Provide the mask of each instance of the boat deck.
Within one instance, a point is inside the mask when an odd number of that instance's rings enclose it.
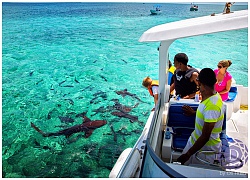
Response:
[[[230,154],[234,157],[240,158],[243,162],[243,166],[241,168],[233,169],[225,169],[228,171],[234,171],[238,173],[248,173],[248,113],[247,106],[245,109],[241,109],[236,112],[237,113],[232,113],[230,118],[226,121],[226,134],[228,138],[229,148]],[[171,138],[167,139],[163,138],[162,151],[162,155],[161,157],[164,162],[169,163],[175,163],[177,158],[181,155],[181,152],[175,151],[171,148],[172,140],[172,135]]]
[[[229,141],[230,148],[234,149],[237,151],[237,155],[243,160],[244,164],[244,166],[238,169],[237,168],[237,172],[248,173],[248,110],[243,110],[241,109],[235,113],[233,113],[231,117],[227,122],[226,133],[228,137],[233,139],[233,141],[231,142]]]

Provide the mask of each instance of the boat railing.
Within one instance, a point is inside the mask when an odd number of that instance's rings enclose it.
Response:
[[[144,149],[141,147],[144,146],[145,148],[145,140],[146,140],[149,129],[150,123],[151,125],[151,120],[154,119],[156,113],[155,112],[151,112],[151,113],[145,126],[142,133],[141,134],[131,151],[123,164],[123,165],[120,170],[117,176],[117,177],[121,178],[123,177],[127,177],[127,174],[124,174],[125,171],[124,170],[129,167],[126,166],[128,166],[135,151],[139,151],[140,153],[144,153],[140,150]],[[156,109],[158,109],[159,103],[156,105]]]
[[[118,177],[127,177],[127,174],[124,174],[125,170],[129,164],[133,155],[135,151],[138,151],[143,154],[145,152],[142,152],[142,148],[140,147],[144,146],[144,148],[143,150],[146,151],[145,143],[147,139],[147,138],[151,137],[150,144],[152,144],[152,142],[156,142],[157,141],[153,141],[154,135],[148,135],[150,130],[151,134],[155,131],[156,127],[157,129],[156,125],[157,120],[159,117],[161,109],[161,92],[159,95],[159,99],[154,112],[151,112],[150,116],[149,117],[141,135],[138,139],[134,146],[130,152],[119,172],[117,176]],[[153,146],[155,147],[155,145]],[[155,150],[155,148],[153,149]]]
[[[153,131],[154,133],[157,125],[156,121],[157,123],[157,120],[159,117],[161,105],[161,92],[159,95],[159,99],[157,105],[155,109],[154,115],[152,119],[152,124],[151,122],[152,126],[151,124],[148,134],[148,135],[151,134],[153,134]],[[156,136],[148,136],[148,137],[150,140],[150,144],[154,143],[153,142],[153,138]]]
[[[152,120],[151,125],[149,129],[146,141],[146,150],[144,151],[148,151],[149,154],[155,163],[167,176],[172,177],[177,177],[181,178],[185,177],[170,167],[164,162],[161,159],[157,154],[155,151],[156,147],[156,145],[151,143],[155,143],[157,141],[153,138],[157,138],[155,133],[159,132],[157,131],[156,130],[158,124],[159,126],[158,122],[163,122],[157,119],[162,118],[160,113],[162,108],[160,105],[161,105],[162,97],[160,94],[159,98],[157,107],[156,107],[154,115]],[[143,169],[142,170],[143,172]]]

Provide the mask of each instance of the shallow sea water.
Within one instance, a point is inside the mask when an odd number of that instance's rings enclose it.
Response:
[[[2,155],[3,177],[104,177],[108,177],[109,173],[121,152],[135,143],[145,124],[153,104],[153,100],[141,85],[142,80],[146,75],[156,79],[158,75],[158,43],[141,43],[137,41],[144,31],[156,25],[183,19],[219,13],[223,10],[223,5],[201,4],[198,12],[189,12],[189,4],[162,4],[162,14],[158,16],[151,16],[149,10],[154,4],[130,3],[2,3],[2,112]],[[182,39],[174,42],[169,49],[171,61],[177,52],[185,52],[189,57],[191,66],[202,68],[206,67],[215,68],[220,59],[231,59],[233,63],[229,70],[238,84],[248,85],[248,29]],[[31,121],[45,132],[55,132],[67,127],[82,123],[82,118],[75,115],[83,112],[92,120],[106,120],[107,124],[95,130],[89,138],[84,138],[84,133],[77,133],[68,139],[63,136],[43,137],[30,126]],[[133,106],[139,103],[129,114],[138,117],[138,121],[131,123],[128,118],[120,118],[110,114],[115,111],[113,107],[115,98],[123,105]],[[138,96],[143,102],[133,97],[123,97],[114,92],[125,89]],[[59,116],[71,118],[74,122],[61,122]],[[235,4],[231,10],[247,9],[247,6],[240,6]],[[95,112],[98,108],[100,112]],[[112,126],[116,136],[112,131]]]

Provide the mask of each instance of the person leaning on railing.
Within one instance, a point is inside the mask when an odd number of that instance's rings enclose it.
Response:
[[[150,95],[154,97],[154,102],[156,107],[157,102],[158,102],[159,86],[159,81],[157,80],[153,80],[148,76],[144,78],[142,84],[145,88],[147,88],[150,94]],[[155,107],[154,108],[150,111],[154,111],[155,109]]]

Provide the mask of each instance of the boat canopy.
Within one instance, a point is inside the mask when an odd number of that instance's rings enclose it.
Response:
[[[172,40],[193,36],[212,33],[238,29],[247,28],[248,26],[248,10],[240,10],[242,11],[237,11],[226,14],[222,14],[224,13],[200,17],[177,21],[164,24],[153,27],[143,33],[138,42],[152,42]]]
[[[248,26],[248,10],[240,10],[242,11],[237,11],[226,14],[221,13],[219,14],[214,14],[207,16],[200,17],[183,20],[178,21],[160,25],[151,28],[143,33],[139,40],[141,42],[156,42],[160,41],[161,43],[159,47],[159,91],[160,93],[159,98],[163,98],[165,100],[161,102],[161,107],[165,105],[163,104],[168,101],[168,99],[170,92],[170,86],[166,87],[166,79],[168,79],[168,74],[165,70],[169,68],[167,63],[168,57],[168,50],[170,45],[177,39],[201,35],[218,32],[247,28]]]
[[[156,4],[152,7],[156,8],[157,6],[158,8],[162,6],[160,4]]]

